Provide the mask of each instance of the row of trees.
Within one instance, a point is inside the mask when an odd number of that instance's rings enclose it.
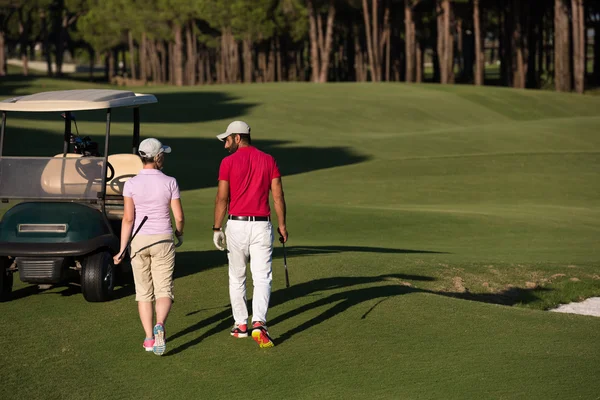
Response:
[[[46,62],[49,75],[62,75],[63,55],[67,52],[79,59],[87,58],[92,66],[101,59],[105,62],[106,79],[125,74],[133,81],[188,85],[220,83],[290,81],[394,81],[421,82],[427,80],[443,83],[470,82],[479,85],[493,82],[519,88],[538,88],[553,83],[557,90],[583,92],[586,84],[600,83],[600,40],[589,41],[600,32],[600,0],[0,0],[0,76],[5,74],[6,50],[22,58],[25,75],[29,59],[38,57],[37,49]],[[497,76],[486,74],[486,65],[499,66]]]

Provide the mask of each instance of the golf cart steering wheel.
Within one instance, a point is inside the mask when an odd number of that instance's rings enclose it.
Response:
[[[75,164],[75,168],[81,177],[87,178],[97,182],[97,180],[101,178],[96,175],[99,172],[96,168],[100,165],[96,164],[96,167],[90,164],[84,164],[87,157],[78,158]],[[107,169],[106,182],[110,181],[114,177],[115,173],[114,167],[107,161],[106,166],[107,164]],[[87,177],[91,174],[91,177]]]
[[[107,173],[106,180],[107,182],[114,178],[115,172],[114,167],[107,161]]]

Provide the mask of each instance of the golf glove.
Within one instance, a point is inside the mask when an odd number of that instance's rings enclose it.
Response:
[[[221,231],[215,231],[213,234],[213,241],[217,249],[224,251],[225,249],[226,244],[225,239],[225,234]]]
[[[180,236],[175,235],[177,240],[177,243],[175,245],[176,248],[180,247],[183,244],[184,240],[184,236],[182,235],[178,235]]]

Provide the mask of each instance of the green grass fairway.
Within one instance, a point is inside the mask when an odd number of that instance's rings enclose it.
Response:
[[[156,94],[160,103],[142,108],[142,137],[156,136],[173,147],[164,171],[179,179],[187,222],[185,240],[177,255],[174,308],[167,324],[168,348],[162,359],[142,351],[143,336],[131,285],[116,288],[116,300],[100,304],[87,303],[76,287],[58,287],[40,292],[15,277],[14,300],[0,304],[1,399],[452,399],[599,399],[600,391],[600,318],[547,312],[548,308],[600,294],[600,97],[486,87],[389,84],[300,84],[284,83],[181,88],[149,86],[133,90]],[[285,290],[282,246],[276,243],[273,289],[268,324],[277,346],[261,351],[251,339],[231,339],[226,254],[213,249],[211,227],[218,166],[226,153],[215,137],[233,119],[243,119],[252,126],[254,145],[276,156],[284,177],[290,239],[286,247],[291,287]],[[51,155],[62,152],[60,115],[8,115],[5,154]],[[0,98],[38,91],[102,86],[82,82],[13,77],[0,85]],[[111,145],[112,152],[130,152],[129,113],[117,110]],[[104,114],[77,113],[80,134],[102,138]]]

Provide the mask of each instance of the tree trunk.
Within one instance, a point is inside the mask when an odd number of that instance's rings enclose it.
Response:
[[[376,43],[378,42],[377,37],[377,31],[375,25],[371,31],[370,11],[368,7],[367,0],[362,1],[365,25],[367,48],[368,57],[371,75],[371,80],[375,82],[379,81],[379,77],[377,64],[378,60],[376,57]],[[377,7],[376,5],[378,0],[373,0],[373,8],[376,12]],[[377,15],[375,14],[373,18],[375,23],[377,20]]]
[[[5,35],[3,31],[0,31],[0,76],[6,76],[6,70],[5,66],[6,64],[5,43]]]
[[[353,37],[354,45],[355,73],[357,82],[362,82],[366,81],[366,72],[364,56],[364,52],[362,48],[359,34],[360,29],[358,24],[353,24]]]
[[[404,0],[405,40],[405,47],[406,75],[405,82],[413,82],[415,79],[415,40],[414,33],[415,31],[413,17],[412,0]]]
[[[214,79],[211,67],[211,54],[210,50],[206,50],[206,55],[204,59],[205,65],[206,77],[206,81],[209,85],[213,84],[214,80]],[[216,58],[216,53],[215,56]]]
[[[540,88],[542,75],[544,68],[544,54],[545,50],[544,45],[545,25],[544,20],[545,22],[545,8],[539,11],[538,29],[536,37],[537,43],[537,66],[535,80],[536,84],[535,87]]]
[[[128,31],[128,43],[130,59],[130,65],[131,75],[130,75],[132,80],[137,80],[137,75],[135,57],[135,49],[133,37],[133,33],[129,29]]]
[[[177,86],[183,86],[183,47],[182,32],[182,28],[179,24],[175,23],[173,26],[174,43],[172,48],[173,52],[172,51],[173,60],[172,65],[174,70],[173,75],[174,84]]]
[[[51,59],[51,54],[49,42],[48,24],[46,11],[42,10],[40,12],[41,31],[42,41],[42,54],[46,61],[47,69],[47,76],[51,77],[53,75]],[[3,51],[3,46],[2,48],[0,51]]]
[[[154,45],[154,41],[148,39],[146,34],[145,41],[146,55],[148,64],[146,80],[151,80],[155,83],[158,81],[157,74],[158,69],[157,69],[155,60],[157,59],[157,53],[156,49]]]
[[[57,76],[62,77],[62,68],[64,52],[64,46],[66,42],[67,31],[68,23],[68,17],[65,12],[62,17],[61,22],[58,29],[59,29],[58,35],[56,35],[55,50],[56,54],[55,55]]]
[[[142,82],[146,83],[148,76],[148,68],[147,45],[147,35],[144,31],[141,36],[141,40],[139,53],[140,61],[140,78]]]
[[[560,92],[567,92],[571,90],[570,48],[569,33],[570,33],[569,22],[568,7],[564,0],[555,0],[555,59],[555,80],[556,90]]]
[[[275,52],[274,43],[272,39],[271,38],[269,49],[264,51],[268,52],[268,56],[267,61],[268,59],[267,70],[267,82],[274,82],[275,80]]]
[[[381,62],[380,54],[378,45],[379,41],[379,30],[378,17],[379,13],[378,6],[379,0],[371,0],[372,10],[371,14],[372,24],[372,37],[373,43],[372,43],[374,63],[376,73],[377,77],[377,81],[381,81],[381,76],[380,72]]]
[[[475,85],[480,86],[484,84],[484,70],[485,62],[484,58],[485,56],[483,46],[481,23],[480,10],[480,0],[474,0],[474,12],[473,16],[474,20],[475,49]]]
[[[159,40],[157,44],[157,49],[160,56],[159,61],[160,59],[160,83],[167,83],[168,69],[168,62],[169,54],[167,53],[167,49],[163,40]]]
[[[385,32],[386,40],[386,52],[385,65],[386,75],[385,79],[388,83],[390,81],[391,71],[391,28],[388,23],[386,27],[386,34]]]
[[[224,50],[222,46],[218,49],[215,55],[215,67],[216,83],[219,84],[225,83],[224,78],[225,73],[224,70]]]
[[[586,59],[585,44],[585,25],[584,0],[572,0],[572,19],[573,41],[573,47],[574,57],[573,61],[574,69],[574,77],[575,91],[581,94],[584,92],[585,82]]]
[[[464,43],[463,22],[461,18],[456,21],[456,38],[457,44],[456,48],[458,55],[457,53],[459,72],[459,76],[464,77],[465,72],[464,69]]]
[[[454,83],[454,74],[453,70],[454,62],[454,48],[453,37],[451,31],[451,10],[450,0],[438,0],[436,4],[437,13],[438,35],[437,40],[438,54],[440,65],[440,79],[442,84]]]
[[[253,79],[253,73],[254,75],[253,66],[253,60],[252,43],[249,34],[243,41],[243,55],[244,83],[251,83]]]
[[[28,77],[28,53],[27,55],[28,39],[29,34],[28,29],[28,22],[23,22],[23,13],[21,9],[19,11],[19,47],[20,55],[22,63],[23,75]]]
[[[320,68],[318,43],[317,34],[317,27],[316,16],[312,0],[307,0],[307,8],[309,20],[310,51],[311,57],[311,77],[312,82],[319,82],[320,73],[319,68]]]
[[[96,54],[95,51],[92,46],[88,46],[89,60],[89,80],[93,82],[94,76],[94,70],[96,58]]]
[[[418,44],[417,43],[416,50],[416,71],[415,82],[418,83],[422,83],[423,81],[423,52],[422,47]]]
[[[593,49],[594,57],[594,65],[593,70],[594,80],[597,85],[600,84],[600,24],[598,21],[594,27],[594,51]]]
[[[329,63],[332,44],[333,32],[334,21],[335,15],[336,10],[335,9],[334,0],[330,0],[329,5],[327,21],[327,25],[325,35],[324,47],[321,48],[321,55],[320,53],[321,64],[319,74],[319,82],[323,83],[327,82],[327,78],[329,69]],[[319,36],[321,33],[319,31]]]
[[[526,68],[526,63],[524,51],[524,39],[522,21],[522,3],[518,0],[513,0],[512,5],[512,29],[513,27],[511,48],[513,49],[513,55],[511,58],[515,67],[513,69],[513,76],[512,83],[514,88],[525,88]]]
[[[121,49],[122,67],[121,72],[122,76],[127,76],[128,65],[127,62],[126,50],[124,47]]]
[[[110,82],[115,75],[115,68],[114,51],[110,50],[106,53],[108,53],[107,57],[108,69],[108,82]]]
[[[176,66],[175,62],[176,58],[174,46],[175,48],[174,42],[168,42],[166,48],[167,46],[167,54],[168,62],[166,63],[168,66],[168,83],[171,85],[175,85],[176,80],[175,76],[176,70]]]
[[[237,41],[231,33],[229,35],[231,56],[230,57],[231,67],[230,65],[231,75],[231,79],[233,83],[240,83],[241,79],[240,68],[239,45]]]
[[[151,78],[154,83],[158,83],[161,82],[161,73],[159,52],[155,41],[150,39],[147,43],[148,54],[150,59],[151,69]]]
[[[199,85],[203,85],[205,84],[205,80],[204,59],[204,51],[202,48],[197,54],[197,64],[196,62],[197,67],[198,83]]]
[[[547,75],[554,75],[555,68],[553,64],[554,34],[554,10],[547,17],[547,26],[545,32],[545,70],[547,73]]]
[[[537,70],[536,65],[538,57],[537,53],[539,38],[541,37],[540,28],[541,24],[540,17],[543,11],[543,5],[536,0],[532,5],[529,18],[529,22],[527,28],[527,51],[528,55],[527,60],[527,67],[526,88],[538,88],[537,75]]]
[[[197,60],[196,51],[196,39],[193,33],[193,22],[188,22],[186,25],[186,76],[185,80],[187,85],[191,85],[192,86],[196,84],[196,58]]]
[[[276,74],[276,81],[283,81],[285,80],[283,76],[282,55],[280,40],[278,36],[275,36],[274,40],[275,42],[275,52]]]
[[[444,60],[445,60],[445,44],[444,35],[445,29],[444,10],[442,2],[445,0],[437,0],[436,3],[437,27],[437,53],[439,64],[440,83],[445,84],[447,83],[447,65]]]
[[[499,14],[501,15],[501,22],[499,26],[501,30],[500,35],[501,41],[500,45],[501,79],[502,84],[508,86],[513,86],[514,70],[515,63],[513,60],[514,43],[513,36],[513,19],[512,1],[508,2],[508,3],[503,0],[499,0],[500,6]]]

